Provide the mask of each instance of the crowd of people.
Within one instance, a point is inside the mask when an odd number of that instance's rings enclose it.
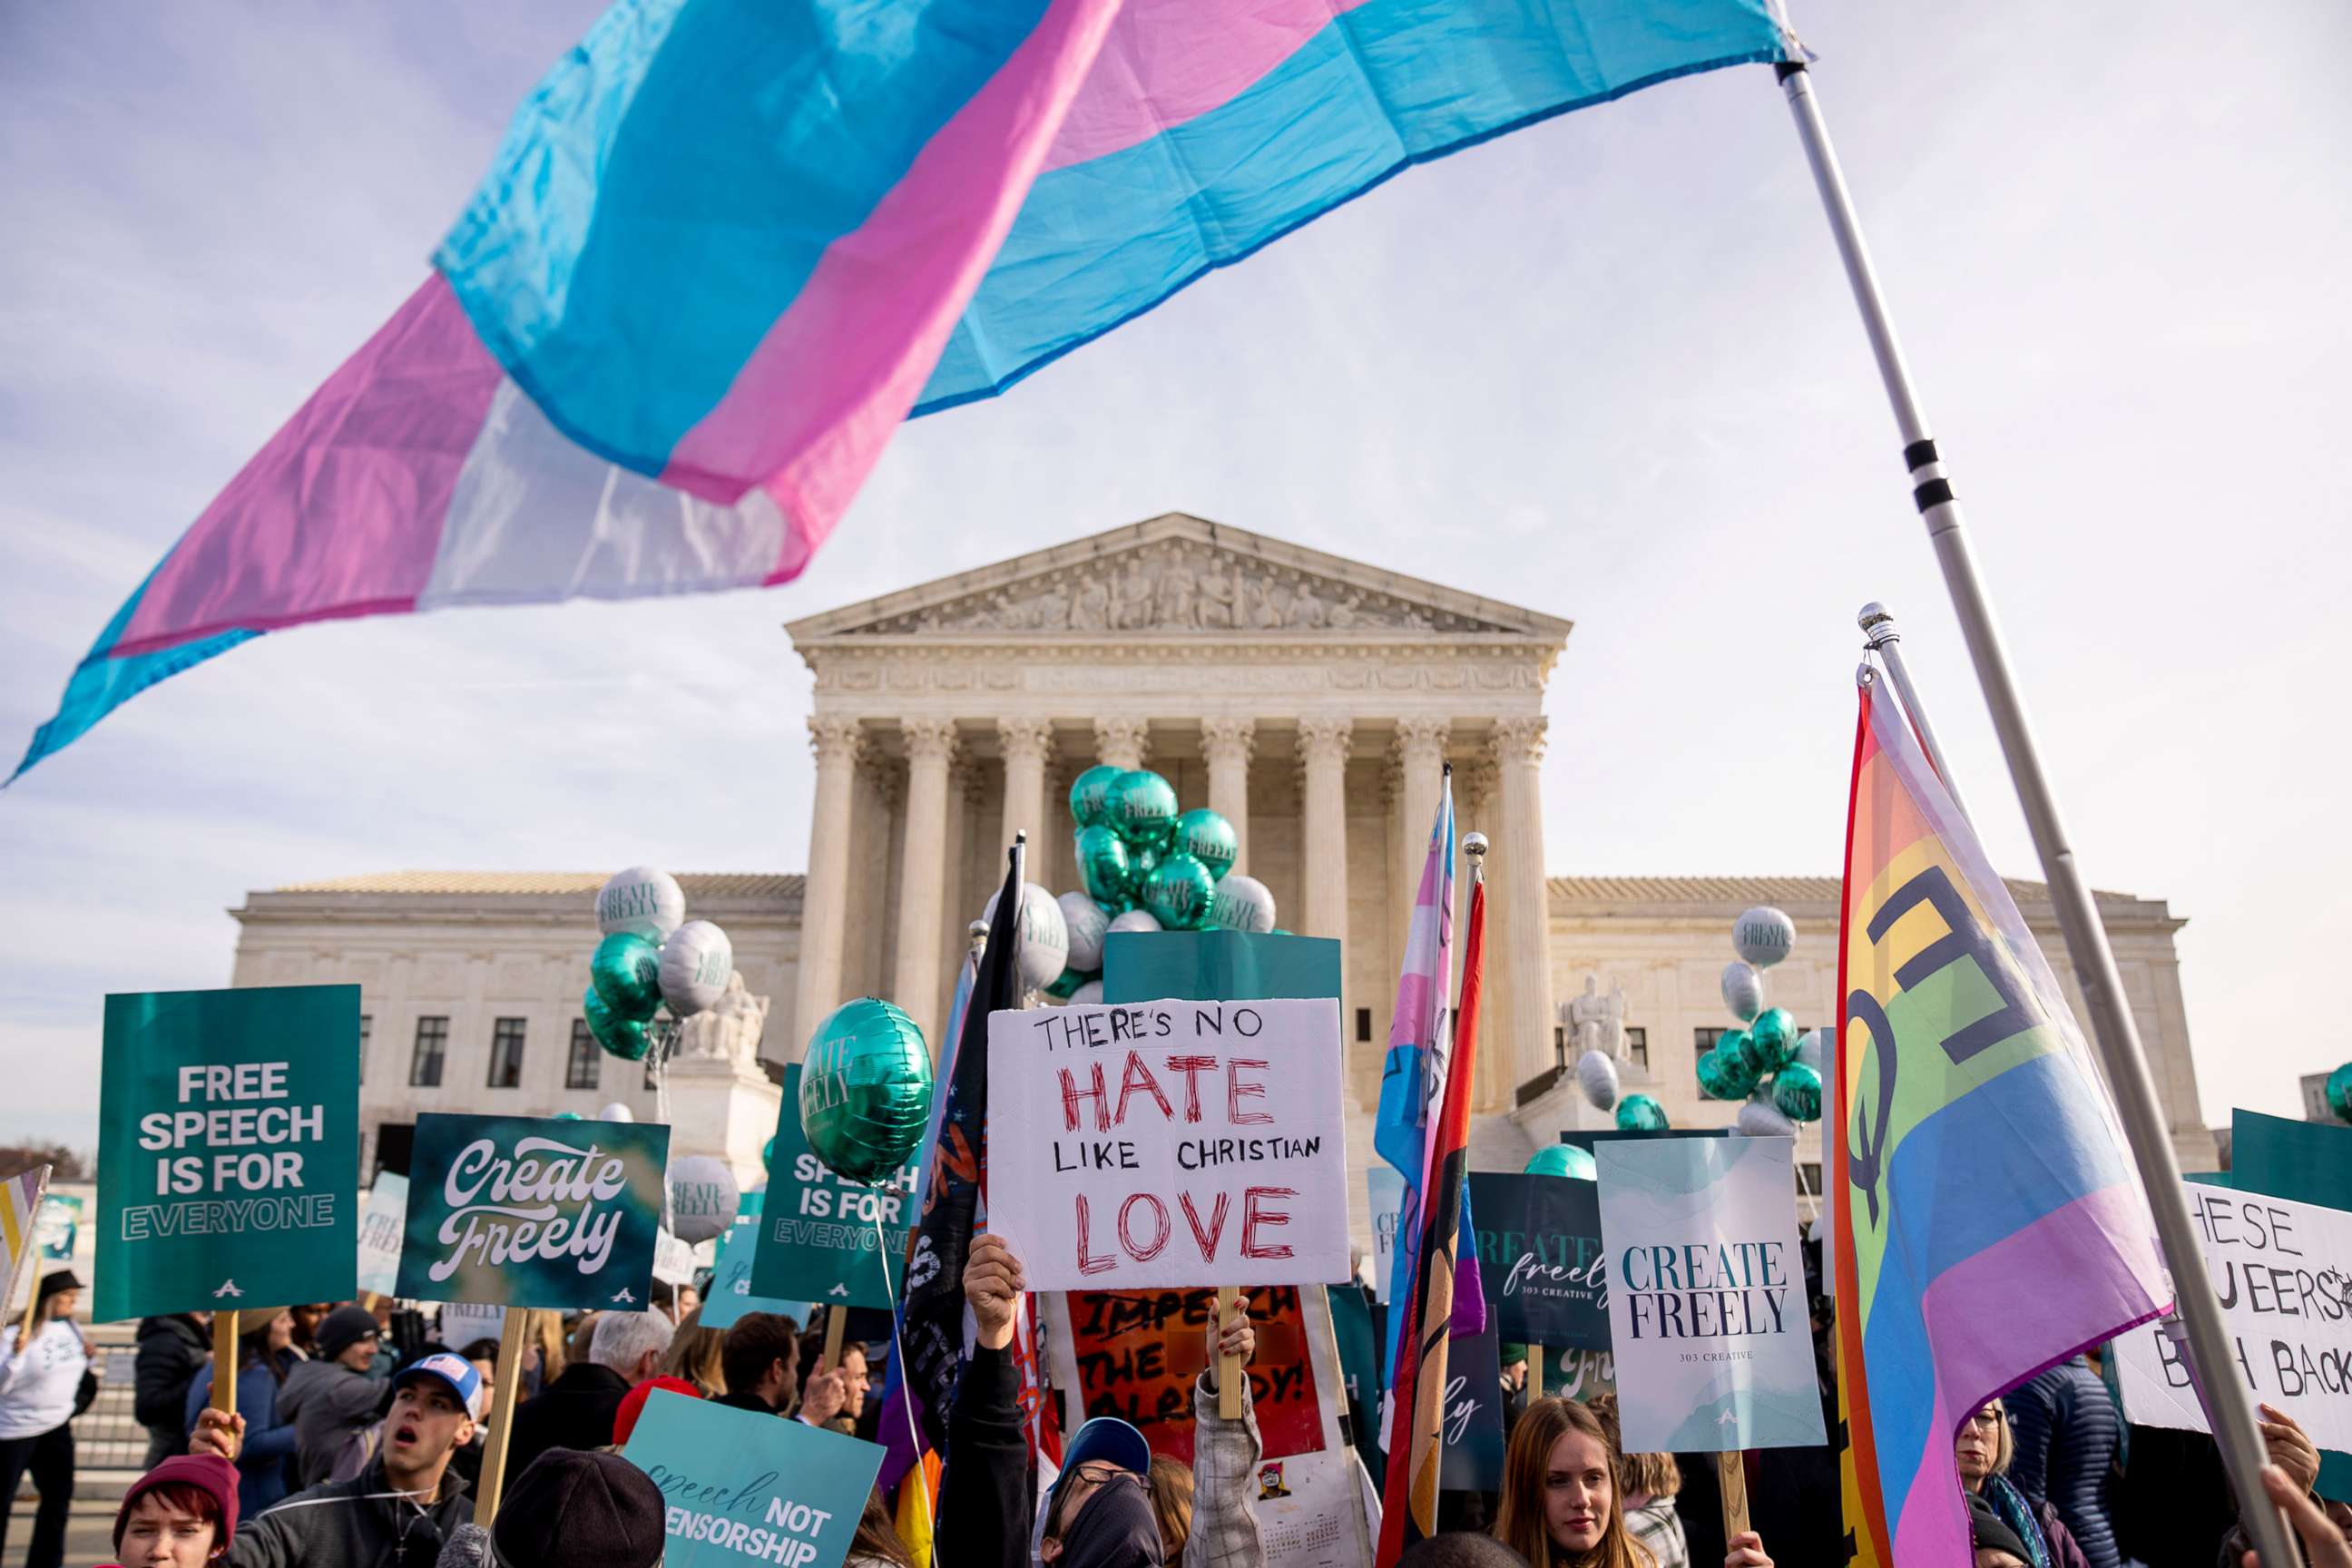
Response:
[[[143,1321],[138,1333],[135,1414],[152,1435],[145,1471],[126,1491],[113,1526],[117,1562],[131,1568],[655,1568],[665,1552],[662,1493],[622,1452],[649,1396],[661,1391],[877,1439],[878,1357],[817,1321],[750,1311],[724,1330],[704,1326],[692,1291],[662,1289],[650,1310],[538,1317],[519,1373],[501,1505],[489,1530],[474,1523],[498,1342],[438,1343],[391,1304],[310,1304],[242,1315],[234,1415],[212,1407],[212,1326],[204,1313]],[[963,1279],[977,1339],[948,1422],[935,1528],[956,1568],[1258,1568],[1267,1557],[1256,1506],[1262,1442],[1244,1377],[1237,1418],[1220,1415],[1219,1359],[1255,1353],[1246,1300],[1210,1329],[1192,1396],[1195,1443],[1190,1466],[1154,1454],[1134,1426],[1098,1416],[1069,1435],[1058,1468],[1042,1475],[1025,1426],[1011,1344],[1024,1274],[1006,1243],[977,1237]],[[1828,1450],[1766,1450],[1745,1458],[1754,1528],[1726,1535],[1717,1488],[1685,1482],[1713,1458],[1624,1452],[1614,1398],[1528,1397],[1520,1362],[1503,1379],[1509,1427],[1499,1493],[1446,1495],[1451,1530],[1408,1551],[1400,1568],[1683,1568],[1720,1560],[1728,1568],[1834,1568],[1847,1558]],[[2253,1562],[2208,1438],[2126,1427],[2099,1372],[2078,1359],[1973,1412],[1954,1443],[1977,1568],[2233,1568]],[[0,1334],[0,1550],[21,1481],[38,1495],[26,1568],[62,1568],[74,1467],[71,1422],[96,1394],[89,1342],[72,1319],[80,1282],[62,1269],[43,1279],[26,1321]],[[2352,1510],[2313,1495],[2321,1457],[2295,1422],[2264,1406],[2265,1489],[2297,1528],[2311,1568],[2352,1568]],[[859,1519],[847,1568],[917,1568],[878,1488]]]

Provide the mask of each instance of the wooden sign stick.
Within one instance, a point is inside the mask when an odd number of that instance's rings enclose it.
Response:
[[[1717,1454],[1717,1473],[1722,1499],[1725,1534],[1727,1541],[1748,1531],[1750,1526],[1743,1454],[1736,1449]]]
[[[235,1310],[216,1310],[213,1320],[213,1376],[210,1406],[231,1417],[236,1415],[236,1388],[240,1312]]]
[[[509,1307],[505,1315],[490,1407],[486,1415],[487,1434],[474,1521],[487,1530],[494,1521],[501,1500],[508,1444],[525,1351],[532,1339],[533,1311]]]
[[[827,1309],[827,1323],[824,1346],[817,1369],[820,1373],[830,1372],[839,1363],[845,1337],[846,1310],[837,1304],[828,1304]]]
[[[1223,1352],[1217,1349],[1219,1416],[1223,1419],[1236,1420],[1241,1417],[1243,1405],[1242,1369],[1240,1356]],[[1211,1338],[1213,1350],[1220,1346],[1228,1317],[1238,1301],[1237,1286],[1218,1287],[1215,1296]]]

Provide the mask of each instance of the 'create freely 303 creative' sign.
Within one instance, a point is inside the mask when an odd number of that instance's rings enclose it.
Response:
[[[114,994],[106,999],[101,1088],[99,1240],[94,1317],[102,1321],[192,1310],[346,1298],[355,1294],[359,987],[330,985]]]
[[[651,1280],[669,1131],[664,1125],[577,1121],[425,1114],[417,1120],[397,1294],[413,1299],[537,1309],[644,1309]]]
[[[1349,1263],[1338,1003],[1323,998],[1239,1002],[1177,1001],[997,1012],[988,1018],[990,1226],[1014,1245],[1034,1289],[1323,1283],[1348,1278]]]

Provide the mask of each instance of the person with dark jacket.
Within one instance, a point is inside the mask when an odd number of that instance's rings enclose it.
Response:
[[[655,1568],[664,1559],[666,1505],[662,1492],[641,1469],[616,1455],[557,1449],[546,1454],[515,1479],[490,1529],[469,1523],[459,1527],[439,1558],[438,1568],[478,1568],[493,1559],[504,1568]]]
[[[2014,1436],[2014,1455],[2007,1475],[2032,1506],[2051,1505],[2082,1550],[2090,1568],[2120,1568],[2122,1560],[2113,1528],[2110,1487],[2122,1436],[2121,1416],[2103,1381],[2079,1356],[2042,1373],[2009,1394],[2004,1402]]]
[[[798,1398],[796,1325],[789,1316],[756,1311],[744,1313],[725,1331],[720,1363],[727,1389],[715,1402],[725,1406],[766,1414],[781,1414],[791,1409]]]
[[[1980,1501],[2026,1544],[2025,1568],[2088,1568],[2082,1549],[2049,1502],[2033,1503],[2007,1476],[2013,1461],[2014,1440],[2001,1400],[1994,1399],[1977,1410],[1962,1426],[1955,1445],[1955,1462],[1965,1500],[1973,1506]]]
[[[336,1309],[319,1324],[315,1336],[318,1355],[293,1367],[277,1398],[275,1415],[295,1428],[295,1445],[286,1482],[289,1489],[310,1487],[354,1474],[356,1461],[338,1477],[336,1465],[356,1436],[380,1419],[392,1393],[388,1384],[368,1375],[376,1355],[380,1330],[374,1314],[363,1307],[350,1305]]]
[[[246,1418],[247,1435],[238,1459],[240,1513],[249,1518],[258,1514],[292,1491],[286,1472],[296,1446],[296,1428],[278,1410],[280,1390],[291,1368],[299,1364],[290,1348],[295,1319],[290,1309],[242,1314],[239,1322],[253,1324],[239,1335],[239,1366],[236,1384],[237,1411]],[[199,1412],[210,1403],[215,1369],[208,1363],[190,1384],[185,1415],[187,1429],[193,1434]]]
[[[470,1363],[446,1352],[429,1355],[396,1373],[381,1448],[358,1477],[301,1490],[237,1530],[222,1568],[432,1568],[446,1542],[472,1520],[473,1500],[450,1466],[452,1455],[471,1439],[479,1378]],[[191,1450],[233,1459],[244,1431],[243,1420],[209,1408],[202,1413]]]
[[[186,1392],[198,1368],[207,1362],[211,1348],[209,1311],[142,1319],[136,1333],[134,1416],[151,1437],[142,1468],[150,1470],[168,1458],[185,1451],[188,1429],[184,1417]]]
[[[655,1375],[674,1334],[674,1325],[659,1312],[604,1312],[596,1322],[589,1358],[568,1365],[562,1374],[514,1411],[504,1474],[517,1478],[542,1454],[557,1447],[588,1452],[612,1444],[616,1413],[632,1386]]]

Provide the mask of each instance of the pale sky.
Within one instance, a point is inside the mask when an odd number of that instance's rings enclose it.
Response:
[[[1997,865],[2041,876],[1911,502],[1892,425],[1782,101],[1765,68],[1671,83],[1415,170],[987,403],[911,424],[807,576],[769,593],[352,621],[273,635],[146,693],[1,797],[0,1132],[94,1144],[102,994],[226,984],[244,892],[301,879],[404,868],[801,869],[808,828],[807,677],[779,628],[788,618],[1175,509],[1574,619],[1551,689],[1546,845],[1552,873],[1835,873],[1840,863],[1860,603],[1887,601]],[[2352,858],[2330,828],[2347,762],[2334,654],[2352,509],[2331,466],[2348,422],[2352,13],[2336,0],[2261,5],[1822,3],[1795,12],[1923,396],[1964,500],[2082,863],[2096,884],[2171,902],[2208,1122],[2239,1106],[2297,1115],[2295,1079],[2352,1056],[2352,1035],[2304,994],[2341,978]],[[0,767],[13,763],[107,616],[242,462],[415,286],[521,94],[598,11],[572,5],[0,5]]]

